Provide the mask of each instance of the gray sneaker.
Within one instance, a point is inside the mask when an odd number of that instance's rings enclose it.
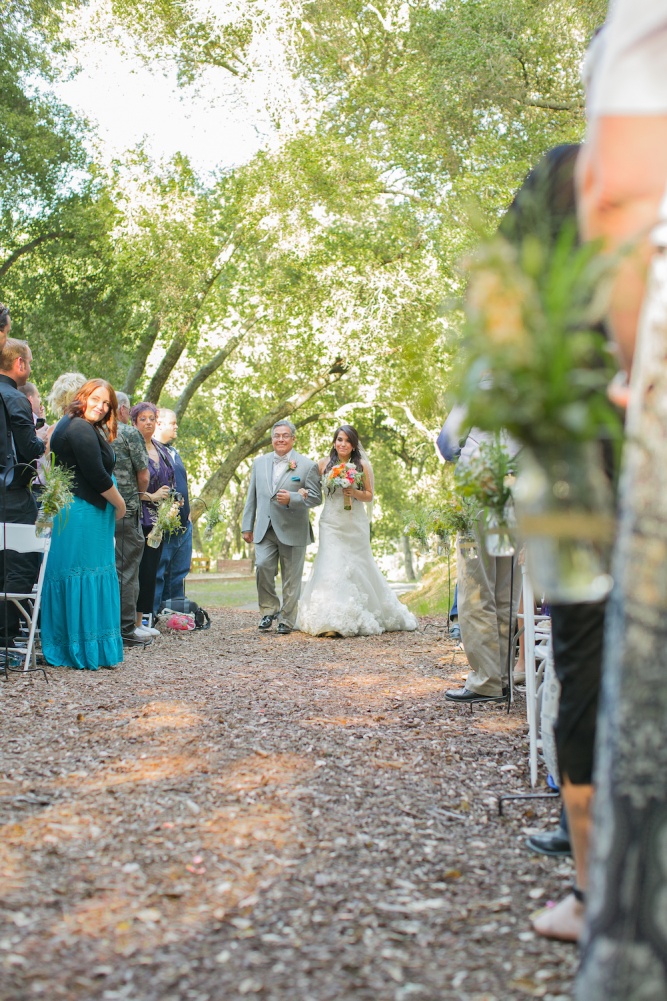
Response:
[[[462,641],[461,640],[461,631],[460,626],[458,622],[454,622],[450,627],[450,631],[449,632],[450,638],[458,642]]]

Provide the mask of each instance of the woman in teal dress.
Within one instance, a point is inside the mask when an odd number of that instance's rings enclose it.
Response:
[[[42,646],[48,664],[96,670],[100,667],[111,668],[123,660],[123,648],[120,630],[120,599],[114,552],[114,522],[125,514],[125,504],[112,476],[115,456],[111,443],[117,435],[117,399],[112,386],[103,379],[92,379],[83,385],[54,429],[50,445],[56,464],[68,467],[73,473],[73,503],[54,520],[51,547],[44,579],[41,616]]]

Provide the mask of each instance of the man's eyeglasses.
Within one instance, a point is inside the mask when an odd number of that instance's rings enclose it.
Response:
[[[291,434],[275,434],[272,436],[272,440],[276,441],[285,440],[289,440],[293,437],[292,436]]]

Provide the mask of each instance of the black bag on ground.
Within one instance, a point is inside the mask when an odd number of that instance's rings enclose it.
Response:
[[[194,601],[186,597],[169,599],[165,607],[175,612],[190,614],[194,615],[195,625],[195,629],[206,629],[210,628],[211,622],[209,614]]]

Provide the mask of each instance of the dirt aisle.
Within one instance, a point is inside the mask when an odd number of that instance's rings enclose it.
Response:
[[[442,636],[443,620],[422,621],[420,633],[342,640],[258,634],[256,612],[217,611],[210,632],[164,637],[144,653],[133,651],[117,672],[50,671],[51,683],[15,678],[0,687],[2,722],[0,786],[0,998],[15,1001],[37,998],[220,1001],[257,997],[274,1001],[503,1001],[528,998],[567,999],[576,957],[574,948],[537,941],[528,930],[529,911],[565,891],[573,877],[570,864],[531,855],[521,848],[525,832],[550,823],[551,807],[507,807],[508,818],[497,818],[494,792],[528,788],[524,704],[519,702],[509,717],[496,707],[470,711],[445,704],[443,691],[462,676],[464,660]]]

